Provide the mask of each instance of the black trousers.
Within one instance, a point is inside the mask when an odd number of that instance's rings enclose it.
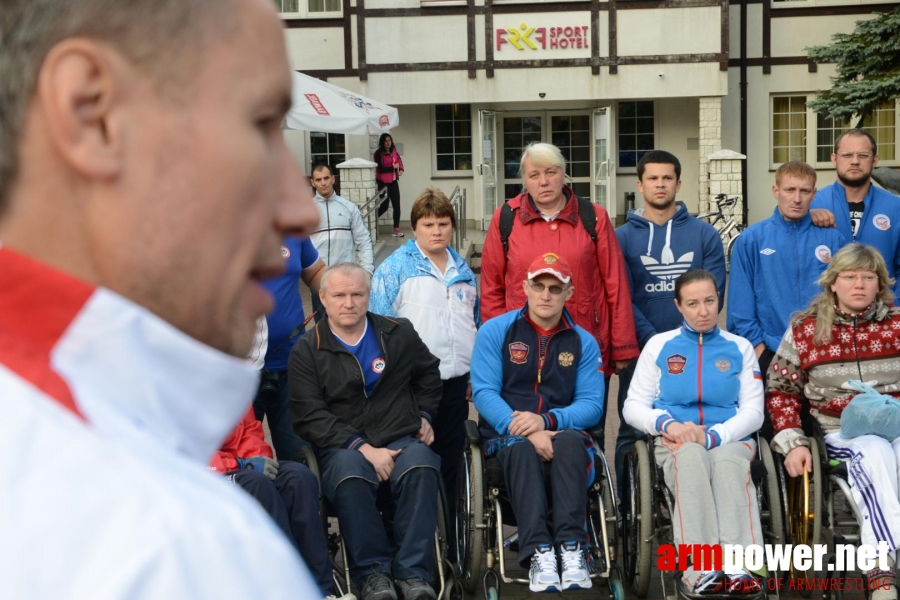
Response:
[[[468,374],[443,381],[443,393],[436,418],[433,423],[435,438],[431,450],[441,458],[441,475],[448,505],[447,510],[449,515],[454,515],[457,483],[458,464],[465,446],[464,423],[468,416],[469,408],[465,395],[469,379]]]
[[[501,449],[497,455],[504,472],[504,479],[518,526],[519,542],[519,565],[527,567],[537,546],[576,541],[584,548],[588,541],[585,523],[587,504],[587,477],[590,461],[583,434],[572,430],[563,430],[553,438],[553,459],[550,463],[550,472],[553,513],[553,534],[548,529],[548,501],[546,491],[544,462],[537,454],[531,442],[527,440],[509,445]]]
[[[387,211],[389,200],[393,210],[393,227],[399,230],[400,216],[400,200],[399,181],[397,180],[387,185],[378,179],[377,184],[379,191],[386,187],[388,188],[388,198],[383,201],[378,210],[378,217],[380,217]]]
[[[332,572],[318,499],[318,482],[314,474],[305,466],[297,462],[281,461],[276,478],[272,480],[259,471],[243,470],[228,473],[237,484],[256,499],[298,550],[325,596],[333,592]]]

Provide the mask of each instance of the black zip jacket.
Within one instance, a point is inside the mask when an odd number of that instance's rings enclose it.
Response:
[[[366,396],[364,375],[356,358],[337,340],[324,319],[295,344],[289,359],[290,402],[293,426],[299,435],[318,448],[357,448],[364,443],[380,448],[405,435],[413,435],[420,429],[422,416],[431,421],[436,415],[442,392],[438,359],[431,354],[407,319],[394,319],[367,312],[370,325],[375,331],[386,365],[370,397]]]

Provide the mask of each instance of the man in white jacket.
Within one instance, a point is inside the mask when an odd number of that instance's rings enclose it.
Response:
[[[338,195],[334,190],[335,178],[328,165],[318,165],[313,168],[311,180],[316,193],[314,199],[320,215],[319,227],[310,238],[325,265],[330,266],[344,262],[357,263],[370,274],[374,273],[373,246],[371,236],[357,206],[352,202]],[[324,318],[325,312],[318,295],[314,293],[311,298],[316,322]]]
[[[3,598],[73,599],[314,598],[321,595],[293,548],[253,499],[206,471],[206,463],[247,409],[257,385],[257,370],[245,362],[258,318],[273,307],[259,283],[281,270],[280,241],[283,234],[309,235],[318,218],[299,169],[285,144],[280,126],[291,100],[291,77],[279,19],[270,0],[37,0],[0,3],[0,282],[0,431],[5,459],[0,466],[0,576]]]

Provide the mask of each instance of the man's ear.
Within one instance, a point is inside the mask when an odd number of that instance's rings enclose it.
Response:
[[[109,48],[97,42],[81,38],[63,40],[51,50],[43,64],[38,77],[36,99],[45,121],[49,137],[62,160],[88,179],[107,179],[117,176],[122,165],[122,137],[112,117],[116,102],[121,99],[123,68],[122,59]]]

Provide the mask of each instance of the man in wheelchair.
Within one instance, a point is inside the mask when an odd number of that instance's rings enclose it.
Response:
[[[327,316],[295,345],[289,363],[290,390],[293,422],[297,432],[317,449],[324,494],[336,511],[348,556],[350,575],[361,594],[361,600],[397,600],[396,586],[406,600],[434,600],[436,595],[428,583],[432,578],[440,480],[440,460],[428,447],[435,439],[431,425],[443,393],[438,360],[428,350],[408,320],[388,318],[367,312],[370,294],[370,275],[355,263],[342,263],[330,267],[322,278],[320,294]],[[394,509],[393,532],[394,551],[376,504],[380,484],[389,486]]]
[[[520,566],[530,565],[530,589],[535,592],[591,588],[591,582],[585,559],[587,488],[593,478],[593,444],[585,430],[599,423],[603,410],[603,367],[596,339],[575,323],[563,306],[573,296],[572,271],[565,259],[551,252],[535,258],[523,283],[527,305],[484,323],[476,338],[471,371],[473,399],[480,416],[480,428],[486,455],[499,458],[518,527]],[[548,501],[545,491],[545,463],[551,480],[553,532],[548,529]],[[561,577],[556,551],[562,566]]]
[[[717,328],[719,300],[715,277],[703,268],[685,272],[675,282],[675,302],[685,321],[680,328],[653,336],[641,353],[623,410],[623,418],[631,425],[655,437],[653,453],[675,502],[670,516],[676,545],[738,544],[744,546],[763,543],[758,504],[751,476],[751,462],[757,449],[752,435],[763,423],[763,386],[753,346],[747,340]],[[736,593],[759,594],[763,590],[758,577],[742,569],[731,572],[701,570],[692,563],[677,584],[685,595]]]
[[[875,547],[880,541],[888,544],[890,562],[894,565],[900,537],[900,432],[895,431],[892,440],[876,435],[843,436],[841,429],[843,411],[857,393],[847,382],[854,378],[867,383],[877,392],[897,396],[900,385],[900,309],[893,306],[892,280],[882,257],[874,247],[851,243],[835,254],[819,281],[822,290],[806,310],[792,320],[771,363],[768,374],[767,405],[776,434],[772,441],[772,448],[785,455],[784,467],[790,476],[797,477],[812,470],[812,456],[808,447],[810,443],[801,423],[801,409],[806,406],[822,431],[828,458],[845,462],[853,499],[862,514],[860,538],[862,543]],[[876,569],[867,573],[872,600],[897,600],[895,572]]]

